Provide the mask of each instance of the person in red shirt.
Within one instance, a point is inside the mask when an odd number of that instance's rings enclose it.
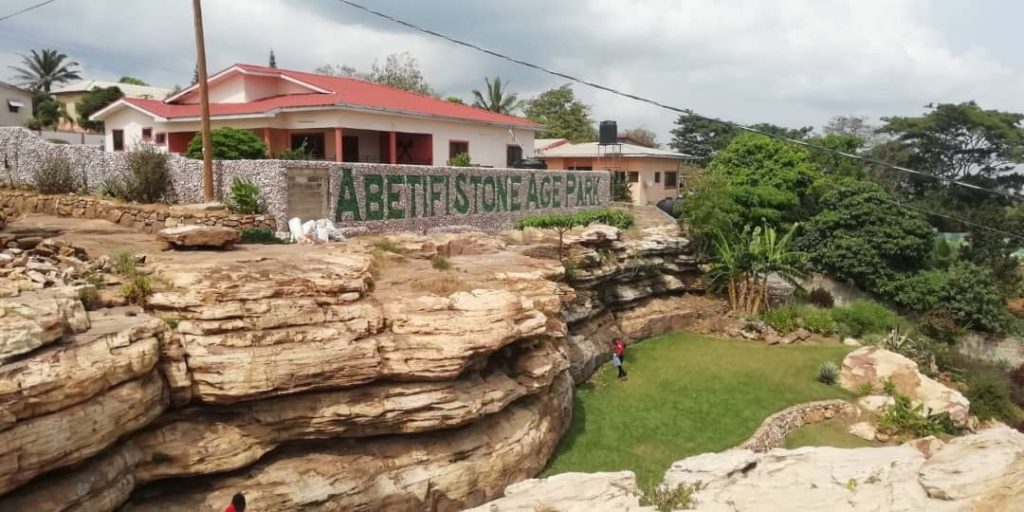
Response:
[[[232,498],[231,502],[225,510],[224,512],[245,512],[246,508],[246,501],[244,495],[241,493],[236,493]]]
[[[621,339],[616,339],[614,343],[614,353],[619,357],[620,361],[624,362],[624,358],[625,346]]]

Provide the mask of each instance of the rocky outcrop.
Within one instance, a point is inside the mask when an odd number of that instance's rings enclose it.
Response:
[[[190,225],[162,229],[158,233],[158,238],[169,248],[188,249],[192,248],[223,249],[230,248],[240,240],[240,232],[236,229],[220,226],[208,226]]]
[[[944,445],[931,438],[900,446],[848,449],[824,447],[806,447],[793,450],[777,449],[762,454],[743,449],[698,455],[674,463],[665,474],[661,488],[685,486],[692,489],[697,511],[812,510],[876,511],[880,510],[975,511],[1019,510],[1024,496],[1024,434],[1005,427],[1000,427],[955,439]],[[512,487],[503,498],[474,509],[480,511],[541,510],[550,503],[553,510],[616,510],[606,505],[605,500],[621,500],[621,510],[646,510],[627,497],[638,493],[630,474],[567,474],[521,484],[523,488]]]
[[[843,362],[840,377],[840,385],[848,391],[860,393],[863,387],[870,387],[872,392],[879,393],[883,391],[886,382],[891,381],[895,387],[896,391],[923,405],[931,413],[948,413],[955,424],[963,426],[967,424],[969,417],[969,401],[960,393],[920,373],[916,363],[902,355],[873,346],[861,348],[847,355]]]

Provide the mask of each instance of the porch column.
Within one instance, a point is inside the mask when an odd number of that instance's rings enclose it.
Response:
[[[336,128],[334,128],[334,132],[335,160],[337,162],[343,162],[343,129],[339,127]]]
[[[271,147],[271,143],[270,128],[262,128],[262,137],[267,149],[268,156],[273,155],[273,148]]]
[[[389,133],[389,164],[397,164],[397,139],[395,130]]]

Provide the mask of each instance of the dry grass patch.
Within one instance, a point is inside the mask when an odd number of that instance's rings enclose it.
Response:
[[[474,288],[471,284],[457,276],[447,275],[433,276],[411,282],[411,286],[415,291],[434,293],[443,296],[447,296],[460,291],[470,291]]]

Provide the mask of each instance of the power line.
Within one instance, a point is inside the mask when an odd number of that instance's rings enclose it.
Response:
[[[894,169],[903,172],[934,179],[944,183],[998,195],[1009,199],[1022,200],[1024,197],[996,190],[986,188],[970,183],[935,175],[883,161],[764,131],[752,127],[699,114],[691,110],[668,105],[652,99],[640,96],[561,72],[467,42],[405,21],[349,0],[337,0],[342,3],[381,18],[409,28],[495,57],[594,88],[680,114],[722,124],[740,130],[758,134],[786,142],[856,160]]]
[[[56,0],[46,0],[46,1],[33,5],[10,14],[0,17],[0,21],[4,21],[8,19],[12,18],[16,16],[33,10],[44,6],[54,2]]]
[[[1024,240],[1024,236],[1005,231],[995,228],[941,213],[893,200],[879,198],[880,201],[891,204],[928,215],[942,218],[960,223],[964,225],[970,226],[982,229],[1009,237]]]

